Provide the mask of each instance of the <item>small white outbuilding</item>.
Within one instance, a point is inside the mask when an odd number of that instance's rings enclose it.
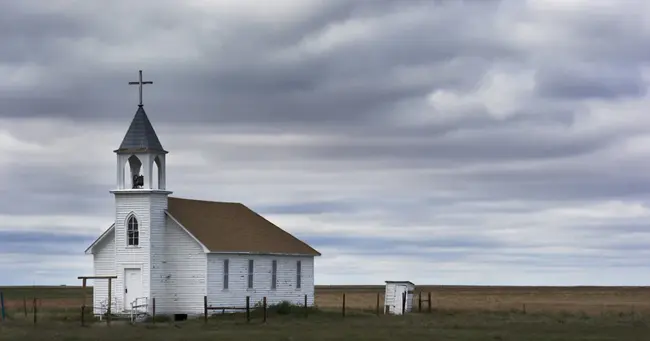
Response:
[[[409,281],[385,281],[386,285],[384,310],[384,314],[389,314],[400,315],[412,311],[413,293],[416,285]]]

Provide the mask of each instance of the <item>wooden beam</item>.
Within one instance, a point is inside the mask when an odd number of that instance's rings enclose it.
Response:
[[[78,276],[78,279],[111,279],[115,279],[118,277],[116,276]]]
[[[82,285],[83,289],[81,290],[83,291],[82,298],[83,296],[81,311],[81,325],[84,326],[85,324],[85,320],[86,300],[86,288],[87,280],[88,279],[84,278],[82,280]]]

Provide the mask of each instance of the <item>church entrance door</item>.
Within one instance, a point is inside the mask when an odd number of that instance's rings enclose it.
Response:
[[[143,296],[142,278],[141,269],[131,268],[125,270],[125,299],[124,304],[125,310],[131,310],[131,303],[138,298]]]

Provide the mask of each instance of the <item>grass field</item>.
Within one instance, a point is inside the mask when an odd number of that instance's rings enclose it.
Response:
[[[270,315],[267,324],[261,324],[261,317],[254,314],[252,322],[248,324],[243,316],[213,317],[206,326],[202,321],[193,320],[174,323],[170,322],[132,326],[115,323],[109,328],[103,323],[84,328],[78,325],[81,299],[81,287],[22,287],[0,288],[4,295],[9,319],[0,325],[0,340],[114,340],[118,332],[121,340],[253,340],[257,339],[272,340],[386,340],[401,337],[419,340],[650,340],[650,288],[622,287],[492,287],[418,286],[419,290],[432,293],[433,312],[400,316],[378,316],[364,311],[375,311],[378,292],[383,305],[383,286],[318,286],[316,290],[316,303],[320,310],[305,318],[299,311],[297,315]],[[32,321],[32,297],[38,297],[39,322],[35,327]],[[342,293],[346,294],[347,317],[341,317]],[[23,297],[27,302],[28,317],[24,316]],[[87,292],[89,304],[92,291],[90,287]],[[418,306],[416,290],[415,311]]]

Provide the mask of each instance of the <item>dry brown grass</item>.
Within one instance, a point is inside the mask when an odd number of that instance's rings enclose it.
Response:
[[[422,299],[426,301],[427,295],[431,291],[433,309],[454,310],[474,310],[507,311],[514,310],[530,312],[580,312],[591,315],[598,314],[625,313],[650,314],[650,287],[479,287],[447,286],[418,286],[416,290],[413,308],[418,310],[418,295],[422,291]],[[341,308],[343,293],[346,293],[346,308],[376,310],[377,293],[379,294],[380,310],[384,303],[384,287],[378,286],[321,286],[316,289],[316,304],[322,308]],[[423,301],[422,306],[423,311],[427,311],[427,303]]]
[[[418,296],[421,291],[424,301],[430,291],[432,298],[432,308],[440,310],[472,310],[505,311],[548,312],[569,312],[590,314],[605,314],[630,313],[650,315],[650,287],[495,287],[463,286],[425,286],[416,286],[413,308],[418,310]],[[23,313],[23,298],[26,298],[28,311],[31,312],[34,297],[38,298],[37,304],[40,310],[51,308],[58,308],[76,312],[80,305],[82,291],[77,287],[15,287],[13,288],[0,288],[5,294],[5,306],[8,311],[15,314]],[[359,309],[375,311],[378,293],[382,311],[384,302],[384,286],[317,286],[315,299],[317,307],[341,310],[343,293],[346,293],[346,307],[352,310]],[[91,305],[92,287],[87,293],[87,305]],[[427,302],[422,302],[423,311],[427,311]]]

